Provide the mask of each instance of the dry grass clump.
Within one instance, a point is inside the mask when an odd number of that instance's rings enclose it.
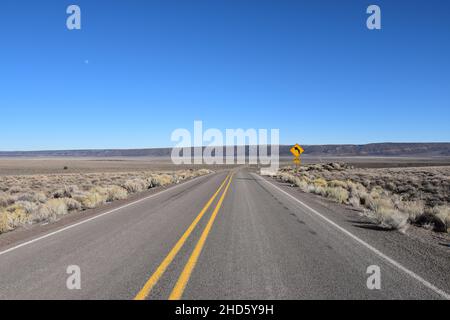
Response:
[[[46,221],[54,221],[70,212],[94,208],[111,201],[126,199],[129,195],[141,192],[157,186],[164,186],[190,178],[211,173],[212,171],[205,169],[195,170],[191,169],[168,172],[155,172],[151,171],[133,172],[94,173],[74,174],[36,175],[0,176],[0,233],[9,231],[23,225]]]
[[[20,225],[26,224],[30,222],[31,221],[31,217],[27,213],[25,209],[19,204],[15,204],[10,206],[5,210],[7,215],[9,228],[14,228]]]
[[[349,192],[345,189],[343,187],[337,186],[339,187],[328,187],[325,189],[325,193],[327,197],[332,199],[339,203],[347,203],[347,202],[349,198]]]
[[[36,222],[45,221],[55,221],[60,216],[62,216],[68,213],[68,208],[64,198],[54,198],[56,199],[51,199],[41,206],[38,211],[34,215],[34,219]]]
[[[320,187],[324,188],[328,186],[328,184],[326,180],[322,178],[318,178],[314,180],[314,184],[316,187]]]
[[[151,183],[149,184],[146,180],[138,178],[135,179],[129,180],[127,180],[123,185],[123,186],[128,192],[132,193],[141,192],[150,187],[151,187]]]
[[[424,202],[419,200],[415,201],[405,201],[397,200],[395,204],[395,205],[400,211],[405,213],[408,215],[409,219],[412,223],[417,223],[420,218],[425,212],[425,206]]]
[[[106,193],[103,193],[101,189],[97,187],[92,189],[88,192],[84,193],[78,197],[78,201],[82,204],[83,208],[90,209],[97,207],[105,203],[106,203],[107,197]]]
[[[116,200],[122,200],[127,198],[128,196],[128,191],[124,188],[120,186],[114,185],[110,185],[105,187],[107,196],[106,201],[109,202]]]
[[[153,186],[164,186],[173,183],[178,183],[179,181],[179,177],[172,176],[167,174],[161,174],[163,175],[153,176],[151,181]]]
[[[450,232],[450,207],[448,203],[450,196],[450,167],[376,169],[355,169],[344,164],[316,164],[299,168],[284,168],[279,171],[277,178],[297,186],[304,192],[317,194],[328,198],[334,201],[363,209],[369,215],[382,226],[386,228],[404,230],[410,224],[426,227],[442,232]]]
[[[374,217],[378,224],[386,228],[390,229],[394,229],[402,231],[405,231],[408,225],[408,216],[405,214],[395,209],[384,208],[380,211],[375,211],[376,215]]]
[[[429,217],[433,217],[435,219],[431,219],[429,220],[433,220],[433,224],[435,228],[442,232],[446,232],[450,233],[450,206],[437,206],[426,211],[425,216]]]

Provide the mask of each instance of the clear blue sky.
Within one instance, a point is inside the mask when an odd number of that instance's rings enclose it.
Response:
[[[281,143],[323,144],[328,143],[355,143],[413,141],[450,141],[450,0],[347,1],[221,0],[133,0],[127,1],[103,0],[41,1],[1,0],[0,5],[0,150],[161,147],[173,145],[169,137],[175,128],[193,128],[193,120],[203,120],[206,127],[224,128],[280,128]],[[82,31],[69,31],[66,27],[66,7],[71,4],[80,5],[82,12]],[[369,31],[366,27],[366,7],[377,3],[382,9],[382,31]]]

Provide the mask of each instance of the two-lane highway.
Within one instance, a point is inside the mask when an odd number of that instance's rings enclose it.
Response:
[[[244,169],[201,177],[78,223],[9,248],[0,248],[0,299],[315,299],[424,299],[448,299],[450,280],[449,251],[437,250],[397,232],[388,233],[356,227],[347,216],[316,203],[299,192]],[[79,266],[81,271],[81,290],[68,290],[66,268],[71,265]],[[367,267],[376,265],[381,269],[381,290],[369,290],[367,286]]]

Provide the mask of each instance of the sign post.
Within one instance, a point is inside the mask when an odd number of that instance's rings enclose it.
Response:
[[[293,161],[296,166],[300,166],[301,162],[300,156],[304,151],[304,150],[299,144],[295,144],[290,150],[290,152],[294,155],[294,159]]]

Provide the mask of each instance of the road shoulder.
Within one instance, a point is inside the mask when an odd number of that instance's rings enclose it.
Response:
[[[361,212],[352,207],[338,204],[319,196],[301,192],[299,189],[288,184],[269,177],[257,175],[259,178],[264,179],[280,188],[303,203],[317,211],[336,224],[360,238],[382,252],[386,255],[393,258],[416,273],[425,277],[431,282],[447,292],[450,292],[450,265],[448,262],[450,258],[450,242],[448,236],[444,234],[440,234],[414,227],[411,227],[404,233],[394,230],[387,230],[379,228],[368,218],[362,215]]]
[[[197,185],[201,183],[206,179],[218,173],[216,171],[215,173],[188,179],[178,184],[174,184],[152,188],[140,193],[132,195],[126,199],[122,200],[117,200],[113,202],[107,203],[99,207],[82,211],[73,212],[62,217],[58,220],[54,222],[47,222],[29,225],[20,227],[14,230],[0,235],[0,252],[20,244],[46,235],[68,227],[75,224],[103,215],[111,211],[116,210],[152,196],[157,195],[165,191],[187,184]]]

